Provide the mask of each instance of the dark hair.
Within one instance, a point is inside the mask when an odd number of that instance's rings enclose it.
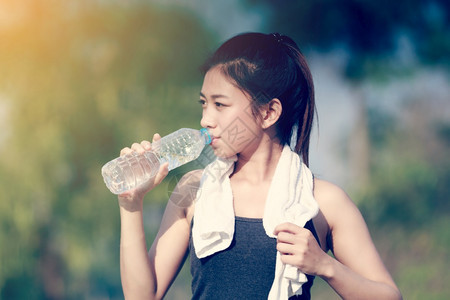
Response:
[[[201,69],[204,73],[216,66],[220,67],[223,74],[231,79],[234,84],[252,97],[252,112],[255,117],[260,117],[259,108],[275,98],[279,99],[283,107],[281,116],[276,124],[277,136],[282,144],[290,144],[292,136],[296,137],[295,151],[301,156],[305,164],[309,165],[309,140],[315,112],[314,90],[312,77],[308,66],[304,57],[296,43],[289,37],[275,33],[271,34],[253,33],[244,33],[230,39],[220,46],[216,51],[205,63]]]

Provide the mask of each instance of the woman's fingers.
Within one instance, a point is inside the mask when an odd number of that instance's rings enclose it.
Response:
[[[120,152],[120,156],[123,156],[133,152],[133,150],[131,148],[127,147],[123,148]]]
[[[281,243],[280,242],[289,244],[293,244],[294,242],[295,235],[291,234],[293,233],[286,232],[282,231],[284,232],[279,232],[277,235],[277,242]]]
[[[161,139],[161,136],[157,133],[156,132],[153,136],[153,138],[152,142],[155,142]]]
[[[284,223],[282,223],[277,226],[276,227],[274,230],[274,235],[276,236],[281,232],[288,232],[294,234],[299,233],[303,228],[300,227],[292,223],[288,222]]]
[[[139,153],[137,154],[142,154],[146,151],[150,151],[152,149],[151,145],[152,145],[149,141],[145,140],[140,143],[134,143],[130,146],[132,147],[127,147],[123,148],[120,152],[120,156],[126,155],[131,153],[134,152]],[[153,139],[159,140],[161,137],[158,135],[160,134],[155,134]]]
[[[169,162],[168,164],[167,162],[160,166],[160,167],[158,172],[155,177],[154,182],[154,184],[155,186],[160,184],[167,175],[169,173],[168,168]]]
[[[148,151],[151,150],[151,143],[148,141],[145,140],[141,142],[141,146],[145,149],[144,150]]]

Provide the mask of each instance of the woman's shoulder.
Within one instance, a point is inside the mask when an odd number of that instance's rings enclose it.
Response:
[[[190,206],[195,199],[197,191],[198,191],[203,170],[194,170],[187,173],[182,176],[177,183],[173,191],[170,196],[170,201],[180,206],[185,207]]]
[[[319,213],[315,219],[315,225],[317,224],[321,233],[326,235],[321,238],[326,241],[326,245],[325,249],[335,251],[335,245],[336,241],[345,241],[357,235],[354,230],[360,231],[366,226],[363,218],[359,210],[356,205],[342,188],[337,185],[325,180],[314,178],[314,196],[319,206]]]
[[[317,201],[321,204],[320,202],[327,205],[331,205],[338,202],[351,200],[350,199],[346,192],[342,188],[335,184],[325,180],[317,178],[314,178],[314,195]]]
[[[203,169],[199,169],[188,172],[182,176],[176,185],[170,196],[169,201],[170,205],[173,207],[183,211],[189,223],[191,219],[193,214],[194,202],[196,198],[198,190],[200,187],[200,181],[203,173]]]
[[[338,222],[344,218],[350,217],[355,214],[359,214],[359,210],[355,204],[348,195],[342,188],[335,184],[325,180],[314,178],[314,196],[319,206],[322,213],[327,221],[329,227],[332,228],[334,224]]]
[[[195,169],[197,170],[193,170],[186,173],[182,176],[177,185],[181,185],[183,187],[187,185],[187,184],[192,185],[199,186],[200,182],[204,169]]]

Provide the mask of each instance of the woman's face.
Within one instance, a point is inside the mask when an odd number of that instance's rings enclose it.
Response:
[[[213,148],[216,156],[221,157],[230,157],[236,154],[250,151],[254,151],[254,148],[263,133],[260,125],[252,114],[251,105],[251,98],[245,93],[230,82],[230,79],[223,75],[219,67],[214,67],[206,73],[200,95],[200,101],[203,111],[202,113],[201,126],[208,129],[212,137],[211,147]]]

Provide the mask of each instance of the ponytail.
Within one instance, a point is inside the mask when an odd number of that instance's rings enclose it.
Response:
[[[297,130],[296,135],[297,139],[296,144],[294,150],[301,156],[304,163],[309,167],[309,152],[310,138],[315,112],[316,114],[314,87],[312,75],[309,68],[305,58],[301,52],[297,49],[294,49],[298,52],[297,57],[298,64],[304,79],[304,91],[300,100],[300,101],[304,102],[304,107],[303,114],[298,122],[302,122],[293,128]]]

